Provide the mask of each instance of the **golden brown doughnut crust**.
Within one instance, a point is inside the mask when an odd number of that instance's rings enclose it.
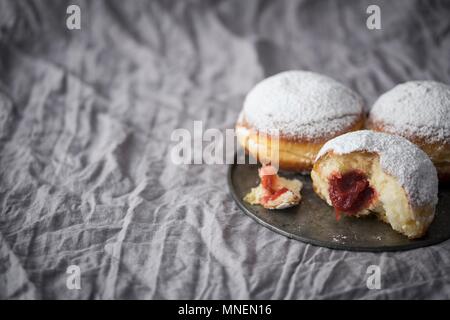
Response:
[[[389,130],[389,128],[382,123],[378,121],[374,121],[369,118],[367,121],[366,126],[369,129],[375,131],[382,132],[399,135],[407,139],[415,144],[421,148],[430,158],[433,162],[437,170],[440,183],[450,184],[450,144],[447,142],[430,142],[423,138],[405,133],[400,133]]]
[[[362,113],[359,118],[346,128],[340,132],[326,137],[314,138],[304,139],[306,138],[280,136],[279,141],[279,166],[282,170],[298,172],[308,172],[312,169],[315,158],[320,149],[328,140],[345,133],[362,129],[365,121],[365,117]],[[236,133],[239,142],[246,152],[250,154],[261,162],[266,162],[270,160],[266,155],[271,153],[271,137],[269,135],[267,140],[258,141],[259,132],[253,127],[244,120],[246,119],[242,119],[236,123]]]

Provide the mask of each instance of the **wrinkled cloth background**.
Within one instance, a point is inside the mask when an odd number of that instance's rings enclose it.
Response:
[[[405,252],[376,254],[328,250],[288,239],[261,226],[240,211],[228,192],[225,165],[174,165],[170,157],[172,131],[177,128],[192,128],[194,120],[201,120],[206,128],[232,128],[246,93],[256,82],[269,75],[288,69],[306,69],[326,74],[339,80],[361,93],[369,107],[380,94],[401,82],[414,79],[431,79],[450,83],[450,6],[448,1],[102,1],[0,1],[0,297],[14,299],[208,299],[213,298],[252,299],[355,298],[359,299],[450,298],[450,241],[431,247]],[[73,2],[81,7],[82,30],[69,31],[66,27],[66,7]],[[382,30],[367,30],[366,9],[370,3],[381,6]],[[381,267],[382,290],[368,290],[366,269],[371,263]],[[78,265],[81,270],[81,290],[69,290],[66,286],[68,265]]]

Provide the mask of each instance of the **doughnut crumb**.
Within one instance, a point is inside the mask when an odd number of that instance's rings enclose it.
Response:
[[[259,176],[261,181],[259,185],[251,190],[244,198],[244,200],[252,205],[261,205],[267,209],[283,209],[294,206],[300,203],[301,199],[301,195],[300,192],[303,186],[302,182],[296,179],[288,179],[278,176],[276,168],[270,165],[265,165],[259,169]]]

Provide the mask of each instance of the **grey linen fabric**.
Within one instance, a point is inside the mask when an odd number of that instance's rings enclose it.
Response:
[[[246,93],[256,82],[271,74],[290,69],[307,69],[334,77],[361,93],[369,107],[378,95],[401,82],[414,79],[432,79],[449,83],[450,70],[450,7],[448,1],[72,1],[0,1],[0,298],[17,299],[247,299],[336,299],[450,298],[450,241],[414,251],[381,254],[335,251],[290,240],[259,225],[242,213],[232,200],[227,188],[225,165],[174,165],[170,157],[172,131],[177,128],[192,128],[193,120],[202,120],[205,128],[232,129]],[[82,29],[69,31],[66,27],[66,8],[73,2],[81,7]],[[381,7],[382,30],[367,30],[366,9],[370,3]],[[373,263],[381,267],[381,290],[368,290],[366,268]],[[77,264],[81,271],[81,290],[68,290],[66,268]]]

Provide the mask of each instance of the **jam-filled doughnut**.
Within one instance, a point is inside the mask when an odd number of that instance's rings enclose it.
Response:
[[[273,139],[279,134],[278,146],[279,150],[279,167],[284,170],[299,171],[310,171],[318,151],[325,142],[334,137],[347,132],[360,129],[364,124],[363,103],[359,95],[342,84],[326,76],[311,72],[303,71],[287,71],[267,78],[256,85],[248,94],[244,102],[243,108],[236,125],[236,132],[239,141],[246,151],[262,162],[269,162],[266,156],[273,151]],[[261,134],[267,135],[267,139],[260,139]]]
[[[400,135],[414,143],[427,153],[435,165],[437,170],[440,181],[450,182],[450,86],[434,81],[412,81],[398,85],[389,91],[380,96],[371,109],[367,125],[369,129]]]
[[[358,217],[374,213],[383,221],[391,225],[393,229],[411,238],[417,238],[424,235],[434,217],[435,207],[438,200],[438,180],[435,167],[427,155],[420,148],[400,136],[365,130],[345,134],[329,141],[323,146],[318,155],[311,174],[314,191],[330,205],[334,207],[338,219],[341,214]]]

